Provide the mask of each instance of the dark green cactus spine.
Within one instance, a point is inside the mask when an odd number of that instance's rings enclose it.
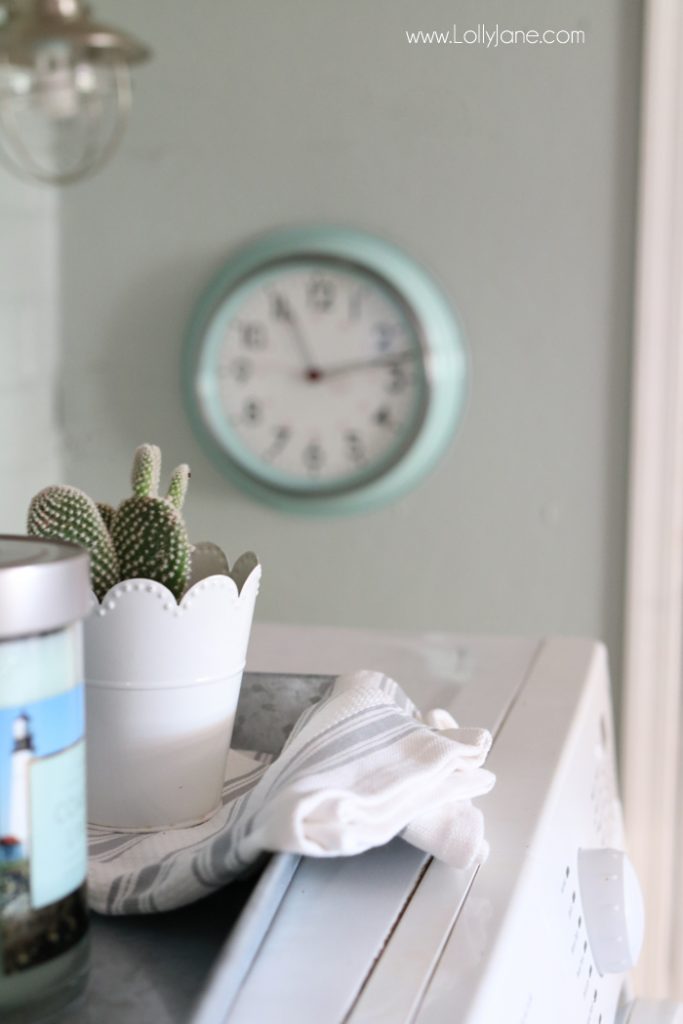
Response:
[[[181,513],[189,476],[188,466],[180,466],[173,472],[167,497],[159,497],[160,453],[156,446],[142,445],[135,453],[132,476],[133,496],[125,500],[115,513],[111,527],[111,535],[119,562],[122,579],[140,578],[151,579],[164,584],[179,600],[185,590],[190,574],[192,549]]]
[[[88,549],[90,556],[92,586],[97,597],[100,601],[110,588],[120,580],[119,564],[113,543],[98,507],[85,493],[74,487],[63,485],[55,485],[43,489],[32,500],[29,508],[27,530],[30,535],[68,541],[79,544]]]

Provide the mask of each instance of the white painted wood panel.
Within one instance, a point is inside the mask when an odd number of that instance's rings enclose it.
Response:
[[[641,145],[641,172],[632,422],[621,760],[627,834],[631,853],[643,886],[647,911],[646,943],[636,978],[639,993],[652,996],[683,995],[683,959],[680,953],[683,874],[677,849],[682,816],[680,775],[683,596],[683,286],[683,8],[678,0],[651,0],[646,4]]]

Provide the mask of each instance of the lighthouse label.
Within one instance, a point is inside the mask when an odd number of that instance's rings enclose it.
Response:
[[[81,683],[57,695],[15,707],[0,707],[0,952],[0,977],[29,969],[63,953],[81,939],[87,927],[84,880],[87,873],[84,717],[84,689]]]
[[[81,741],[63,751],[37,760],[32,764],[30,777],[31,817],[33,830],[31,869],[31,903],[34,908],[40,908],[61,899],[81,885],[87,872],[87,859],[85,809],[85,743]]]

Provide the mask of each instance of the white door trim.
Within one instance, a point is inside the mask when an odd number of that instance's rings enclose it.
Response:
[[[683,6],[679,0],[646,0],[645,22],[634,362],[622,726],[622,779],[629,847],[643,886],[647,913],[646,942],[635,981],[642,995],[683,997],[683,964],[677,966],[673,956],[681,932],[679,897],[683,892],[683,870],[677,863],[680,788],[683,609]]]

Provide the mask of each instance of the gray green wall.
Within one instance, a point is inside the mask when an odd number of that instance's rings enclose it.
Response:
[[[189,514],[193,537],[216,539],[233,556],[248,545],[259,551],[265,568],[258,615],[269,620],[465,631],[582,633],[605,637],[618,657],[624,548],[640,27],[639,0],[525,0],[489,3],[466,0],[97,0],[97,14],[137,33],[155,49],[155,60],[137,74],[135,107],[122,152],[100,176],[65,192],[61,206],[61,274],[65,452],[67,480],[110,500],[126,489],[130,452],[142,440],[160,443],[169,466],[186,459],[193,469]],[[389,508],[349,519],[313,519],[275,513],[241,495],[209,465],[192,435],[179,399],[179,355],[192,303],[235,244],[269,227],[304,221],[359,225],[402,245],[437,276],[461,315],[469,341],[472,381],[466,417],[448,454],[422,486]],[[405,29],[448,29],[455,20],[462,30],[484,21],[519,28],[583,28],[586,45],[497,49],[407,45]]]

